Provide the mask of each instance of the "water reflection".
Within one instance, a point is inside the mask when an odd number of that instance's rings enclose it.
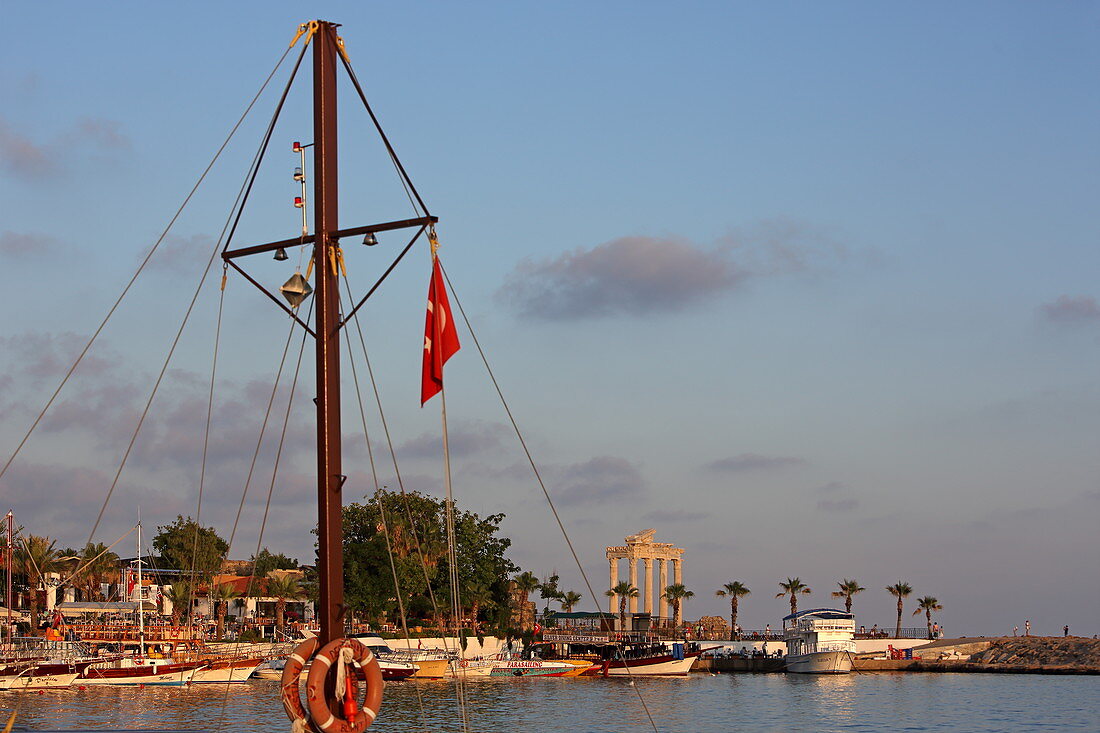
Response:
[[[555,730],[609,733],[653,730],[646,711],[661,732],[706,733],[724,731],[834,731],[945,730],[981,733],[1035,729],[1095,730],[1095,711],[1100,705],[1100,689],[1094,678],[999,675],[873,674],[838,676],[765,674],[699,675],[686,678],[623,679],[484,679],[466,683],[466,707],[471,731]],[[254,681],[240,687],[144,688],[103,687],[36,694],[0,692],[0,714],[19,705],[18,725],[30,730],[81,727],[188,727],[216,731],[283,731],[289,727],[278,700],[278,682]],[[381,714],[371,731],[462,731],[458,691],[454,681],[397,682],[388,686]]]

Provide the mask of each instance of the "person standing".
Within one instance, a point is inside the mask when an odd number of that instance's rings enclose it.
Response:
[[[1013,631],[1013,636],[1016,637],[1018,636],[1019,627],[1018,626],[1014,626]]]
[[[1030,636],[1031,623],[1029,619],[1025,621],[1025,636]]]
[[[1069,627],[1070,626],[1066,625],[1063,627],[1064,637],[1068,637],[1069,633]]]

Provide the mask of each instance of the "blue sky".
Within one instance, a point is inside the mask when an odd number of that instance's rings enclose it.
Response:
[[[854,576],[870,589],[856,600],[861,622],[890,623],[893,602],[881,587],[900,579],[941,600],[947,633],[1001,633],[1030,617],[1039,631],[1100,632],[1097,526],[1100,515],[1100,304],[1098,239],[1100,11],[1095,3],[683,3],[316,3],[314,15],[341,23],[353,64],[411,176],[440,222],[443,259],[600,593],[607,578],[602,548],[648,526],[686,549],[687,616],[726,612],[713,590],[736,578],[754,590],[741,607],[745,626],[774,625],[785,609],[776,581],[798,575],[816,591],[805,602],[825,606],[835,581]],[[5,202],[0,244],[12,307],[0,355],[0,436],[6,457],[305,18],[298,3],[134,6],[128,15],[74,2],[6,8],[11,33],[0,52],[0,194]],[[60,400],[0,485],[0,495],[29,529],[77,546],[86,536],[287,73],[286,63]],[[517,563],[543,576],[556,568],[568,586],[587,594],[516,445],[466,332],[447,370],[458,501],[479,513],[504,512]],[[129,524],[138,503],[148,526],[194,512],[217,288],[206,286],[97,537],[110,543]],[[228,534],[286,331],[285,321],[238,278],[230,278],[219,375],[219,406],[202,517]],[[438,409],[416,407],[428,255],[418,249],[363,317],[407,486],[439,492]],[[341,222],[347,226],[406,216],[410,210],[346,88],[342,88]],[[236,241],[245,244],[295,235],[292,139],[309,140],[307,83],[292,93]],[[300,392],[264,545],[306,558],[310,549],[309,386]],[[361,293],[397,242],[390,236],[379,251],[348,247],[351,282]],[[349,500],[373,486],[348,402]],[[252,553],[262,508],[250,500],[233,554]],[[294,270],[290,263],[257,262],[258,277],[277,285]],[[253,499],[266,492],[270,474],[252,484]]]

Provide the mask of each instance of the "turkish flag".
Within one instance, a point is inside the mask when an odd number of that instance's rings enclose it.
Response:
[[[127,601],[131,600],[133,596],[133,590],[134,592],[136,578],[132,570],[127,569],[126,573],[127,579],[127,588],[126,595]]]
[[[447,297],[438,257],[433,260],[433,270],[429,288],[426,319],[422,384],[422,405],[441,390],[443,385],[443,365],[460,347],[452,312]]]

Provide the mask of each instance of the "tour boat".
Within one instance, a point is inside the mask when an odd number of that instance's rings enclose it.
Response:
[[[236,683],[244,683],[266,660],[262,657],[250,657],[252,658],[228,659],[212,659],[203,667],[197,668],[191,680],[191,684]]]
[[[853,667],[854,637],[854,615],[841,610],[822,608],[798,612],[787,616],[783,620],[787,650],[786,671],[794,673],[829,674],[848,674]]]
[[[412,665],[414,672],[410,676],[418,678],[440,678],[446,676],[450,661],[457,655],[443,650],[427,649],[393,649],[386,641],[376,634],[365,633],[352,636],[373,652],[379,660],[385,677],[387,664],[398,665]]]
[[[162,660],[146,660],[139,662],[128,657],[106,665],[92,665],[80,676],[78,685],[121,685],[125,686],[146,685],[185,685],[191,682],[196,671],[205,666],[202,662],[179,663],[166,663]]]
[[[585,676],[683,676],[688,674],[702,650],[695,643],[673,642],[670,649],[666,643],[642,637],[632,639],[628,637],[614,640],[608,636],[592,635],[563,635],[545,634],[539,653],[543,655],[581,662],[587,662],[590,666],[581,673]]]

